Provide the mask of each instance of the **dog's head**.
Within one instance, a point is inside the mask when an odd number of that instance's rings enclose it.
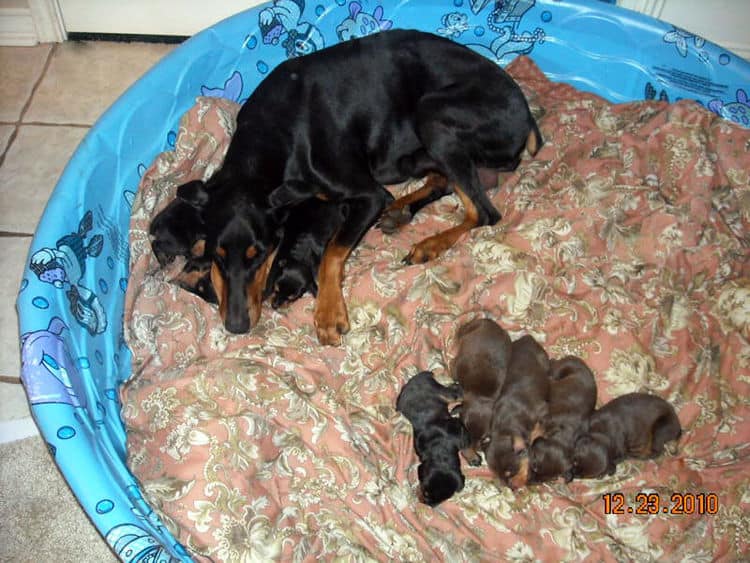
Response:
[[[485,456],[488,465],[495,475],[512,488],[516,488],[525,485],[528,479],[529,465],[526,444],[521,436],[503,433],[498,433],[482,441],[482,445],[485,450]]]
[[[614,473],[616,468],[610,457],[606,441],[603,440],[589,434],[584,434],[579,436],[575,442],[573,455],[571,472],[573,477],[580,478],[598,478],[608,474],[610,475]]]
[[[562,475],[568,483],[572,478],[572,460],[568,448],[556,441],[543,437],[535,439],[529,450],[529,483],[539,483],[551,481]]]
[[[418,466],[418,475],[420,484],[418,491],[418,499],[422,502],[430,506],[435,506],[448,499],[463,489],[465,483],[465,479],[462,473],[458,470],[441,466],[433,463],[428,460]]]
[[[272,308],[277,309],[300,298],[308,291],[315,296],[318,288],[314,273],[307,265],[278,256],[274,261],[268,278],[264,295],[266,297],[272,297]]]
[[[253,196],[251,189],[214,182],[209,186],[199,180],[182,185],[178,190],[178,197],[198,209],[203,219],[205,230],[204,258],[210,260],[210,281],[217,299],[220,315],[226,329],[233,333],[246,333],[259,321],[264,290],[280,235],[280,220],[265,202]]]
[[[152,249],[160,265],[165,266],[171,262],[178,256],[189,258],[198,254],[202,254],[203,249],[199,242],[206,237],[200,212],[197,208],[182,199],[177,197],[155,216],[149,226],[149,232]]]

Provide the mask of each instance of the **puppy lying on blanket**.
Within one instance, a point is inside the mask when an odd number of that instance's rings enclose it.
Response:
[[[414,431],[414,448],[420,460],[418,475],[420,484],[418,496],[421,502],[434,506],[449,498],[455,493],[463,489],[465,479],[460,468],[459,452],[469,445],[469,436],[460,420],[450,416],[447,406],[449,402],[460,400],[462,395],[461,389],[457,384],[447,387],[442,385],[435,380],[431,372],[425,371],[416,375],[405,384],[397,398],[396,407],[411,423]]]
[[[326,246],[342,223],[346,205],[327,202],[313,198],[293,207],[284,223],[283,234],[268,277],[264,298],[271,297],[272,307],[276,309],[299,298],[307,292],[317,297],[317,281],[318,269]]]
[[[154,217],[149,227],[152,249],[160,265],[165,267],[173,263],[177,257],[185,257],[184,264],[171,281],[211,303],[217,303],[217,299],[208,275],[209,262],[203,257],[204,249],[205,229],[200,213],[196,207],[177,197]]]
[[[526,484],[528,480],[529,462],[526,450],[531,442],[540,422],[546,414],[549,389],[549,359],[543,348],[529,335],[525,335],[512,343],[510,359],[506,379],[500,394],[494,405],[489,434],[484,442],[485,457],[490,468],[500,479],[516,489]]]
[[[678,439],[681,434],[681,425],[673,407],[662,398],[644,393],[631,393],[615,398],[594,412],[589,418],[575,442],[572,469],[573,476],[581,478],[595,478],[614,473],[617,464],[627,458],[651,458],[659,456],[663,452],[665,444]]]
[[[458,350],[451,371],[454,380],[458,382],[463,390],[463,402],[453,410],[452,414],[458,413],[471,438],[471,446],[460,452],[470,465],[479,466],[482,460],[478,452],[481,442],[489,432],[494,404],[505,382],[511,350],[511,340],[507,332],[491,319],[476,319],[460,327],[457,332]]]
[[[570,356],[550,361],[550,387],[547,413],[541,424],[541,436],[536,438],[529,449],[529,483],[538,483],[552,480],[562,475],[567,482],[572,481],[573,453],[574,441],[581,425],[595,409],[597,398],[597,388],[593,373],[580,358]]]

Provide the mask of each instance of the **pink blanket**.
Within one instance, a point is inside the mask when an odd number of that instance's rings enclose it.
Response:
[[[126,299],[125,335],[133,353],[133,377],[121,390],[130,466],[148,499],[177,538],[197,557],[216,561],[370,559],[406,561],[549,560],[738,560],[750,546],[750,133],[690,102],[610,104],[600,98],[548,80],[528,58],[519,58],[508,69],[525,90],[547,143],[535,158],[524,162],[489,195],[504,217],[498,225],[474,230],[436,262],[409,267],[400,263],[414,242],[461,221],[462,209],[453,195],[427,208],[392,237],[371,229],[347,263],[344,290],[352,326],[340,348],[319,347],[312,324],[313,299],[308,296],[277,312],[265,305],[260,324],[248,335],[232,336],[222,328],[216,309],[170,283],[149,249],[147,230],[150,218],[173,197],[176,186],[190,179],[209,176],[221,162],[238,107],[225,100],[201,98],[182,120],[175,151],[161,154],[143,177],[134,208],[131,229],[131,278]],[[597,375],[600,403],[630,391],[649,391],[672,402],[685,430],[677,450],[654,461],[626,461],[612,477],[530,487],[515,492],[497,485],[486,467],[465,469],[466,489],[434,509],[416,502],[416,462],[409,423],[395,411],[395,397],[406,380],[426,368],[446,383],[457,326],[479,315],[494,318],[515,336],[531,332],[553,357],[572,353],[583,357]]]

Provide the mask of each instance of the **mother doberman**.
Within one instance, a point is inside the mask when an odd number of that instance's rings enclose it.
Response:
[[[463,223],[415,244],[406,261],[417,264],[435,258],[472,227],[495,224],[501,217],[485,195],[488,174],[516,168],[525,147],[534,155],[543,141],[520,88],[502,69],[464,46],[431,34],[405,30],[393,30],[341,43],[310,55],[283,62],[266,77],[239,111],[237,127],[222,167],[205,183],[196,180],[180,187],[177,196],[200,209],[206,229],[205,257],[210,260],[210,275],[226,330],[235,333],[247,332],[259,319],[263,290],[288,209],[310,197],[345,202],[346,217],[325,249],[318,273],[319,289],[314,317],[320,343],[337,345],[349,326],[342,290],[344,264],[353,247],[386,210],[392,212],[414,203],[415,197],[395,202],[384,186],[427,175],[433,180],[416,198],[421,205],[453,190],[466,208]]]

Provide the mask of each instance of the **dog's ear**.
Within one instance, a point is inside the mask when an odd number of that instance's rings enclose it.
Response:
[[[314,192],[309,185],[303,182],[295,180],[287,180],[272,191],[268,197],[268,204],[272,211],[278,209],[295,205],[314,196]]]
[[[203,207],[207,203],[209,196],[205,183],[200,180],[193,180],[178,187],[176,195],[178,198],[188,203],[197,208]]]

